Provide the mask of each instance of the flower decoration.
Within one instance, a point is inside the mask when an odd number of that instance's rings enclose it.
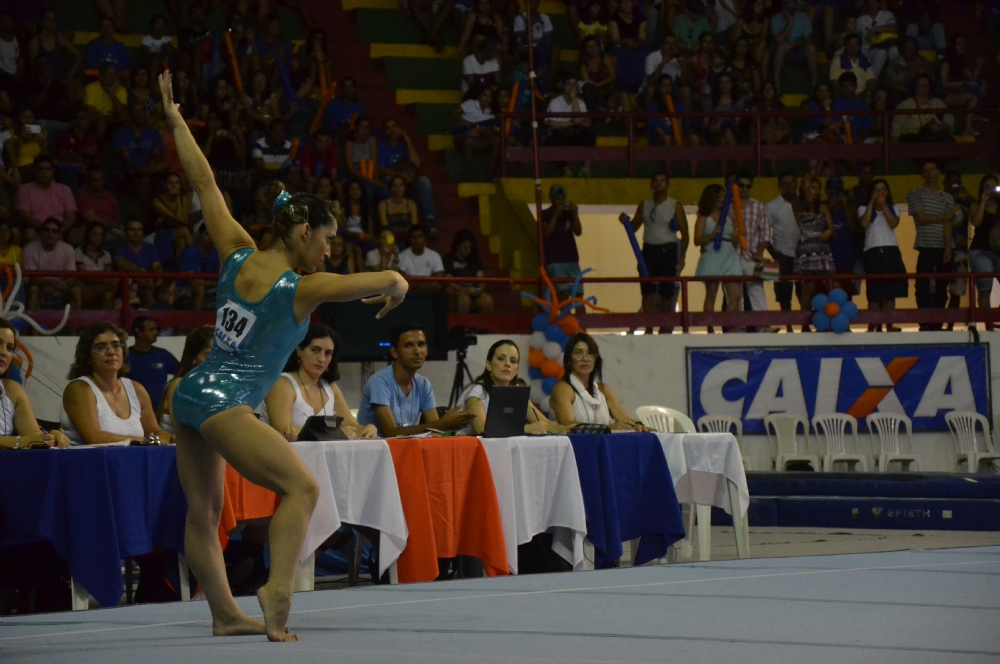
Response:
[[[832,290],[829,295],[819,294],[813,297],[811,304],[815,312],[812,319],[813,326],[819,331],[825,331],[829,330],[839,334],[848,330],[851,322],[858,314],[858,306],[849,300],[847,294],[843,289],[838,288]]]

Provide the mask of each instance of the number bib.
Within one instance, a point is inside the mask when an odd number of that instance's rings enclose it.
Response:
[[[215,342],[221,349],[231,352],[239,350],[242,342],[249,334],[255,324],[256,318],[254,314],[230,299],[226,303],[224,307],[218,310],[215,326]]]

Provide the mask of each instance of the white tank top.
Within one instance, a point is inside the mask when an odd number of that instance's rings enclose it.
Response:
[[[132,381],[127,378],[120,378],[128,398],[130,410],[130,415],[126,420],[117,416],[111,408],[103,394],[93,381],[87,377],[81,377],[74,380],[82,381],[89,385],[95,395],[98,421],[99,427],[102,432],[120,435],[122,440],[134,439],[141,440],[145,437],[141,419],[141,408]],[[84,441],[73,424],[64,407],[60,408],[60,425],[64,432],[70,440],[72,445],[83,445]]]
[[[329,382],[320,379],[320,384],[327,396],[327,400],[322,409],[319,413],[315,413],[309,403],[304,399],[298,382],[291,373],[282,373],[281,377],[285,378],[291,382],[296,396],[292,406],[292,427],[302,428],[308,418],[314,416],[331,416],[335,415],[334,393]],[[262,422],[269,423],[269,419],[266,404],[262,403],[260,413]]]
[[[5,387],[0,380],[0,435],[5,436],[10,436],[17,435],[15,428],[15,409],[11,400],[7,395]]]
[[[612,421],[605,397],[599,388],[599,384],[595,379],[594,384],[596,391],[596,397],[588,392],[586,388],[575,375],[570,374],[569,381],[575,392],[575,398],[572,405],[573,419],[579,423],[599,424],[610,425]]]
[[[658,245],[677,242],[678,238],[677,233],[670,228],[670,224],[676,213],[676,200],[668,197],[657,206],[652,198],[643,201],[643,221],[644,229],[643,244]]]

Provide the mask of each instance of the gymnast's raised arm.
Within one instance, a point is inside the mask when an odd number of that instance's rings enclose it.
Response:
[[[200,199],[204,218],[210,236],[219,253],[222,264],[234,252],[247,247],[256,248],[254,241],[242,226],[231,216],[222,194],[216,184],[212,169],[196,141],[172,96],[171,72],[166,71],[158,77],[163,98],[165,116],[173,132],[180,161],[187,176]]]

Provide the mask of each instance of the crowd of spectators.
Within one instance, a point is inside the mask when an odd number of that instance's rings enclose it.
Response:
[[[462,39],[464,104],[456,112],[459,149],[463,150],[467,168],[473,151],[489,152],[495,165],[499,112],[527,110],[528,53],[530,48],[542,100],[538,108],[551,114],[637,111],[681,114],[678,119],[652,118],[639,123],[651,145],[732,145],[756,141],[757,125],[746,116],[747,111],[831,111],[830,115],[805,118],[770,116],[763,119],[759,140],[767,144],[872,142],[882,135],[882,116],[853,114],[886,109],[928,109],[927,113],[894,116],[889,119],[891,140],[902,142],[939,142],[977,133],[984,119],[972,112],[953,114],[948,109],[973,109],[986,104],[985,60],[966,51],[965,37],[945,34],[938,0],[846,0],[839,2],[799,0],[665,0],[658,2],[575,0],[567,3],[567,21],[579,45],[579,64],[560,61],[551,18],[532,0],[533,24],[529,40],[525,12],[511,18],[502,4],[482,0],[465,16]],[[596,144],[591,118],[562,119],[549,116],[539,135],[545,146],[586,146]],[[509,145],[527,144],[532,140],[529,122],[513,122],[505,128]],[[568,164],[556,164],[567,175],[590,175],[589,163],[577,169]],[[708,117],[685,114],[724,113],[733,115]],[[809,89],[808,95],[784,95]]]

